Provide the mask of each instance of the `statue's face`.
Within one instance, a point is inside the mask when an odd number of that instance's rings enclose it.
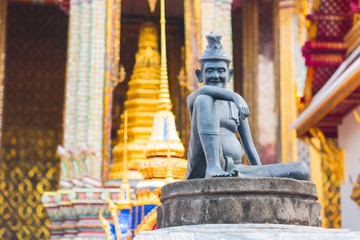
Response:
[[[197,79],[198,77],[199,82],[204,82],[205,85],[214,86],[222,88],[225,88],[227,84],[231,79],[233,74],[233,70],[231,68],[229,71],[227,63],[223,61],[207,61],[209,62],[205,62],[201,70],[202,71],[198,70],[196,72]]]

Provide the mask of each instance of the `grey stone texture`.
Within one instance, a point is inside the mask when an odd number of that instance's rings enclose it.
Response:
[[[272,239],[295,240],[293,239],[302,240],[300,239],[309,240],[330,240],[334,239],[339,240],[353,240],[360,239],[360,232],[351,232],[347,229],[326,229],[318,227],[299,226],[293,225],[271,224],[207,224],[205,225],[198,225],[175,227],[160,229],[153,231],[143,232],[139,232],[135,238],[135,240],[213,240],[230,240],[234,239],[249,240],[267,240]]]
[[[234,178],[223,178],[197,179],[177,182],[166,185],[162,188],[162,194],[160,200],[162,203],[157,210],[157,229],[179,226],[206,224],[240,224],[244,223],[285,224],[312,226],[321,227],[321,205],[316,201],[318,197],[316,192],[316,188],[314,184],[308,181],[301,181],[292,179],[280,178]]]

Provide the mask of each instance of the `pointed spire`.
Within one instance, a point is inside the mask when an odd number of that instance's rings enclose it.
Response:
[[[160,5],[160,10],[161,40],[161,55],[160,76],[160,86],[159,101],[159,105],[158,110],[166,110],[170,111],[172,107],[169,90],[168,79],[167,65],[166,48],[166,37],[165,22],[166,24],[165,15],[165,1],[161,0]]]
[[[165,66],[162,62],[161,64],[160,83],[159,99],[159,103],[158,110],[165,110],[170,111],[172,107],[172,103],[171,103],[169,90],[168,79],[167,66],[165,62]]]

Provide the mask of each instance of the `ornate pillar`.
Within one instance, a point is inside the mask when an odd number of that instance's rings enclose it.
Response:
[[[295,32],[296,30],[294,26],[295,1],[281,0],[279,2],[279,60],[280,94],[280,124],[281,146],[281,162],[290,162],[297,161],[298,157],[296,131],[294,130],[290,130],[289,127],[296,118],[297,117],[296,98],[295,58],[294,52],[295,50]]]
[[[106,24],[106,2],[102,0],[93,0],[89,1],[75,0],[71,0],[70,7],[69,49],[68,54],[64,126],[64,143],[65,150],[70,152],[72,161],[80,166],[78,170],[80,179],[85,176],[82,172],[86,170],[88,175],[95,179],[100,186],[101,184],[101,163],[103,147],[103,131],[104,97],[105,75],[105,58],[106,50],[105,46],[106,36],[105,32]],[[87,167],[83,169],[81,168],[86,165]]]
[[[100,169],[97,172],[98,176],[93,176],[101,179],[101,166],[100,159],[102,159],[103,141],[103,125],[104,103],[103,105],[104,97],[105,67],[105,62],[104,57],[106,53],[105,41],[106,41],[105,33],[106,19],[106,1],[100,0],[93,0],[92,7],[91,34],[91,48],[89,80],[89,90],[88,97],[89,101],[88,112],[87,145],[95,154],[95,156],[99,161],[96,166],[91,167]]]
[[[2,127],[3,111],[4,91],[4,86],[5,66],[5,52],[6,32],[6,28],[7,8],[7,1],[1,1],[0,4],[0,157],[1,159],[2,151],[1,153],[2,147]]]
[[[65,99],[65,105],[64,128],[64,138],[63,142],[65,149],[69,149],[76,144],[76,112],[77,108],[76,103],[77,75],[77,68],[79,60],[80,35],[80,31],[81,9],[80,0],[72,0],[70,4],[69,31],[67,66],[66,86],[65,91],[66,92]]]
[[[258,31],[259,27],[258,20],[258,1],[247,0],[242,3],[242,23],[243,49],[243,97],[246,101],[249,107],[250,112],[249,121],[250,126],[252,135],[255,145],[258,145],[258,117],[257,119],[258,113],[257,99],[258,97],[257,91],[258,77]]]
[[[87,135],[89,112],[89,102],[88,100],[90,87],[89,81],[90,71],[90,58],[91,54],[90,51],[92,46],[90,45],[92,40],[91,37],[92,26],[91,25],[92,15],[92,11],[91,7],[92,1],[81,1],[81,10],[80,31],[80,35],[81,43],[79,47],[79,59],[77,71],[78,71],[78,81],[77,90],[76,97],[77,95],[76,124],[76,145],[86,145],[87,141]]]

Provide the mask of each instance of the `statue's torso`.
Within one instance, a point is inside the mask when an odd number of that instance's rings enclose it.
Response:
[[[217,112],[219,116],[220,124],[221,145],[222,147],[223,155],[231,157],[237,163],[241,162],[244,153],[241,145],[239,141],[236,136],[238,124],[238,111],[235,104],[231,102],[220,100],[216,100],[216,104]]]

